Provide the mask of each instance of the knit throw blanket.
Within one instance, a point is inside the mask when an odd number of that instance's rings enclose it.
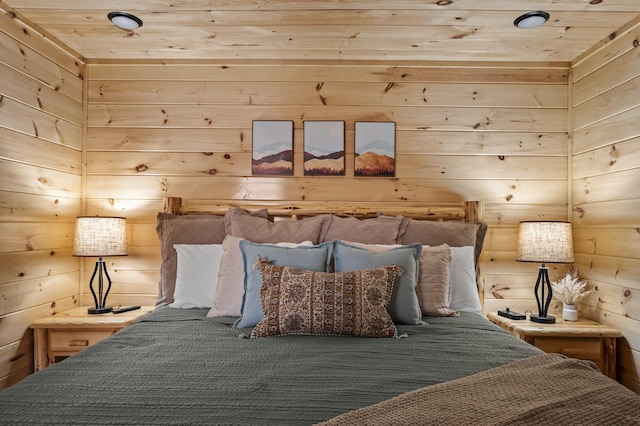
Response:
[[[564,425],[640,425],[640,396],[600,373],[593,363],[567,358],[558,354],[542,354],[460,379],[415,390],[377,404],[343,414],[320,425],[436,425],[440,426],[455,425]]]

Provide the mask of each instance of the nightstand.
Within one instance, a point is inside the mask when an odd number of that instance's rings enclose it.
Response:
[[[528,320],[513,320],[500,316],[496,313],[488,313],[487,318],[517,338],[532,344],[548,353],[560,353],[569,357],[593,361],[603,373],[614,379],[616,375],[616,338],[623,336],[618,330],[590,320],[566,321],[556,317],[556,324],[544,324],[532,322]]]
[[[147,313],[154,309],[150,306],[144,306],[139,309],[118,314],[109,313],[101,314],[88,314],[86,305],[59,313],[52,316],[35,320],[30,326],[34,331],[34,371],[37,372],[56,362],[73,355],[113,334],[131,324]]]

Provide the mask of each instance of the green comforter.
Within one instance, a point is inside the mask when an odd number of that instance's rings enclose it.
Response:
[[[459,317],[443,318],[425,318],[426,325],[398,326],[400,338],[384,339],[340,337],[295,336],[249,339],[250,329],[241,330],[232,328],[233,318],[208,318],[204,309],[181,310],[162,306],[139,321],[107,339],[62,362],[51,366],[0,393],[0,420],[6,425],[142,424],[163,425],[278,424],[310,424],[330,419],[345,412],[377,403],[408,391],[466,376],[541,353],[538,349],[512,337],[479,315],[464,313]]]

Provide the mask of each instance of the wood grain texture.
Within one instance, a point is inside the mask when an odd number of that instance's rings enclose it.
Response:
[[[236,201],[232,203],[227,203],[214,200],[202,200],[192,201],[175,197],[164,198],[164,212],[174,214],[209,214],[224,215],[230,208],[239,207],[251,212],[255,212],[266,208],[270,216],[283,217],[315,216],[325,214],[333,214],[338,216],[362,218],[377,217],[381,214],[392,216],[402,216],[416,219],[429,220],[436,220],[472,221],[481,220],[481,203],[472,201],[450,205],[424,202],[422,203],[354,202],[336,202],[319,204],[311,202],[289,202],[285,203],[263,202],[248,202]]]
[[[615,38],[615,31],[640,14],[640,6],[633,0],[609,0],[596,5],[578,1],[547,2],[542,6],[532,0],[516,3],[508,0],[436,2],[414,0],[396,1],[307,1],[283,0],[272,2],[241,1],[217,3],[215,9],[205,2],[182,0],[166,3],[150,0],[140,0],[135,2],[98,0],[90,3],[74,0],[52,3],[43,1],[5,0],[17,13],[34,22],[45,31],[89,60],[199,60],[203,59],[234,60],[380,60],[396,61],[405,60],[530,61],[568,63],[605,39]],[[138,14],[145,23],[140,29],[129,32],[115,28],[104,17],[111,10],[127,10]],[[539,10],[543,6],[553,18],[533,32],[517,29],[512,23],[523,11]]]
[[[616,340],[623,335],[619,330],[591,320],[565,321],[559,317],[554,324],[545,324],[535,323],[528,320],[512,320],[501,316],[494,312],[487,313],[489,319],[513,335],[532,344],[549,353],[561,353],[569,357],[594,361],[601,371],[612,379],[616,379]]]
[[[640,113],[640,51],[637,40],[640,33],[640,25],[635,24],[614,41],[602,46],[589,57],[576,64],[573,69],[574,141],[572,188],[576,268],[596,292],[585,299],[582,308],[587,317],[612,325],[623,332],[625,344],[620,346],[618,376],[625,385],[636,391],[640,390],[640,380],[636,367],[640,352],[640,317],[638,313],[637,294],[640,288],[640,252],[637,248],[640,243],[640,193],[638,189],[640,185],[640,129],[637,118]]]
[[[311,82],[342,81],[356,83],[389,82],[432,82],[477,84],[482,83],[539,83],[560,85],[563,91],[569,77],[567,65],[541,64],[523,62],[517,63],[455,62],[441,61],[424,63],[413,61],[395,62],[391,64],[383,60],[363,63],[359,61],[341,61],[337,63],[330,61],[312,61],[296,62],[279,60],[277,61],[252,61],[248,62],[236,61],[213,61],[201,62],[185,61],[167,61],[161,64],[143,62],[93,63],[88,71],[90,82],[94,80],[106,81],[117,80],[123,81],[135,79],[134,75],[143,75],[146,79],[167,81],[226,82],[236,82],[245,83],[253,81],[256,74],[261,76],[260,80],[275,82]]]
[[[71,256],[74,218],[81,213],[81,151],[83,147],[83,63],[7,13],[0,13],[0,290],[0,302],[0,389],[18,381],[33,371],[32,337],[27,328],[33,319],[75,306],[79,300],[80,262]]]

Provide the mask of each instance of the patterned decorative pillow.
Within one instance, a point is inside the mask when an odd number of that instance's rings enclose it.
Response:
[[[264,315],[252,332],[252,337],[264,337],[282,335],[337,335],[367,337],[395,337],[396,328],[386,308],[391,299],[395,278],[404,271],[397,264],[377,268],[337,273],[317,272],[286,266],[275,265],[260,257],[258,263],[262,278],[261,301]]]

